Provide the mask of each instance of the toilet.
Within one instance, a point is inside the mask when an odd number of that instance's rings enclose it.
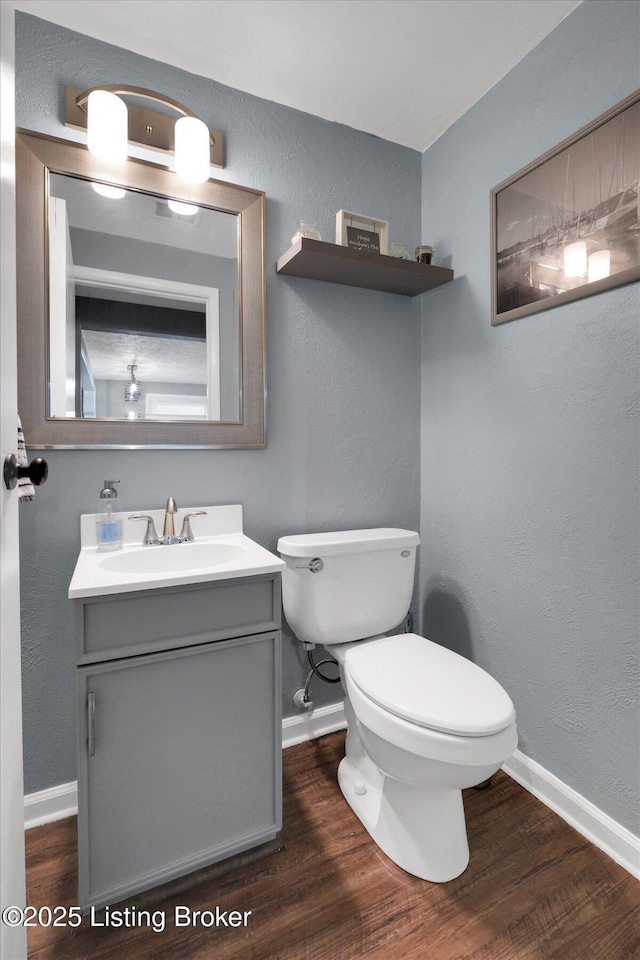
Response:
[[[391,860],[413,876],[436,883],[452,880],[463,872],[470,860],[461,790],[484,782],[495,773],[518,746],[514,704],[497,681],[471,661],[415,633],[385,634],[404,622],[412,598],[418,534],[404,529],[381,528],[281,537],[277,548],[286,565],[282,575],[284,614],[292,630],[305,645],[323,644],[339,663],[347,723],[345,755],[337,771],[342,793],[377,845]]]

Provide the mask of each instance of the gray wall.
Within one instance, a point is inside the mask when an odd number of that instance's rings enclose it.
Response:
[[[268,448],[254,451],[48,451],[49,479],[32,504],[21,506],[24,677],[25,789],[30,792],[75,779],[71,605],[66,594],[79,547],[79,514],[93,511],[104,477],[117,477],[124,510],[160,507],[171,494],[180,505],[243,503],[246,533],[273,551],[280,534],[389,524],[416,529],[419,523],[420,305],[418,300],[275,275],[275,261],[288,247],[297,220],[314,217],[325,240],[334,240],[335,214],[341,207],[387,218],[393,238],[414,246],[420,239],[420,153],[277,105],[18,13],[17,18],[17,121],[20,126],[62,137],[68,136],[60,121],[64,84],[85,88],[100,83],[119,82],[158,90],[186,104],[226,136],[227,165],[218,177],[261,189],[267,193]],[[284,715],[295,714],[291,698],[307,674],[306,661],[287,630],[283,656]],[[339,691],[314,680],[313,697],[319,705],[339,699]]]
[[[638,693],[638,444],[638,283],[490,328],[489,190],[639,87],[638,47],[640,4],[585,1],[559,27],[423,155],[423,241],[436,244],[437,262],[454,266],[456,282],[422,298],[422,397],[421,608],[423,633],[474,659],[501,681],[516,703],[521,749],[632,831],[638,831],[639,732]]]

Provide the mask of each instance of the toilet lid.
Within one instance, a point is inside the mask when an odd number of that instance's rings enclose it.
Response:
[[[353,646],[345,654],[345,668],[350,678],[366,696],[388,711],[413,723],[445,733],[462,736],[484,736],[501,731],[515,719],[515,711],[511,700],[500,684],[480,667],[463,657],[427,639],[414,634],[403,634]]]

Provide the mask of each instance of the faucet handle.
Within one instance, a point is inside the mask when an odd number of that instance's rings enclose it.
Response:
[[[198,510],[184,515],[182,529],[179,538],[180,542],[193,542],[195,538],[191,529],[190,518],[194,516],[206,515],[207,511]]]
[[[151,516],[147,515],[136,514],[128,517],[129,520],[144,520],[148,522],[143,540],[143,545],[156,545],[160,543],[160,540],[156,531],[154,521]]]

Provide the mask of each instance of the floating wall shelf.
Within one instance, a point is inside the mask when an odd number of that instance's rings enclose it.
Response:
[[[323,281],[410,296],[415,296],[453,280],[454,274],[451,269],[399,259],[370,252],[357,251],[348,247],[303,237],[297,240],[277,262],[276,269],[279,274]]]

